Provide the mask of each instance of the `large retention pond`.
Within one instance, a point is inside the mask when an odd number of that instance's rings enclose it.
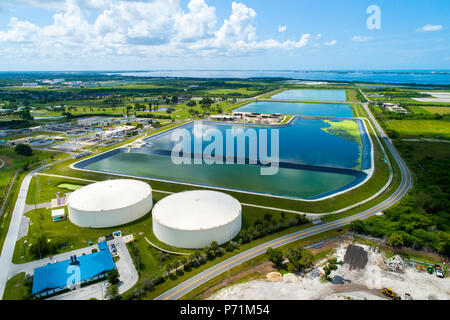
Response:
[[[340,104],[316,103],[305,103],[283,102],[270,102],[265,101],[261,102],[253,102],[232,111],[237,112],[267,113],[278,113],[286,115],[297,115],[320,116],[343,117],[353,117],[353,110],[350,105]]]
[[[367,175],[359,169],[371,168],[370,141],[361,120],[344,120],[332,118],[325,120],[303,117],[295,117],[289,124],[275,127],[279,130],[279,171],[274,175],[261,175],[261,164],[250,164],[251,155],[246,148],[244,164],[183,164],[177,165],[172,162],[171,153],[176,143],[171,141],[172,129],[148,138],[144,147],[136,149],[130,148],[119,148],[74,164],[75,168],[100,172],[127,175],[146,178],[249,192],[306,199],[317,199],[349,188],[360,183]],[[189,123],[177,128],[186,129],[192,136],[192,151],[196,143],[200,143],[205,148],[210,142],[205,142],[203,138],[212,130],[223,133],[226,138],[226,131],[231,130],[235,136],[245,135],[250,128],[259,134],[259,130],[274,128],[267,126],[225,124],[207,121],[203,122]],[[222,156],[226,154],[225,150],[216,150],[215,155]],[[267,149],[271,150],[271,140]]]
[[[342,102],[346,101],[346,90],[309,89],[292,89],[294,90],[289,90],[276,94],[271,97],[272,99],[295,100],[305,100],[326,101],[342,101]]]

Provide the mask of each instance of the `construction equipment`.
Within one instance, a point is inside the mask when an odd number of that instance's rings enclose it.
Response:
[[[432,265],[428,265],[427,270],[427,271],[429,274],[433,274],[434,270],[434,267]]]
[[[401,300],[401,297],[397,295],[397,294],[393,292],[391,288],[383,288],[381,291],[381,293],[393,299],[394,300]]]

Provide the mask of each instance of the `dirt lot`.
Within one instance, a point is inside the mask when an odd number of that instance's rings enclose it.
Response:
[[[236,283],[244,281],[248,281],[258,279],[265,278],[266,274],[267,274],[276,270],[271,262],[268,261],[263,263],[245,270],[229,277],[217,284],[213,286],[200,295],[198,299],[204,299],[211,295],[215,292],[221,289],[229,286]]]
[[[450,300],[450,278],[441,279],[412,267],[406,266],[398,272],[390,271],[384,261],[386,257],[384,253],[371,251],[369,246],[361,244],[356,245],[363,248],[367,255],[367,264],[360,264],[361,269],[352,264],[346,263],[331,273],[329,277],[339,276],[351,282],[344,284],[333,284],[319,277],[315,278],[298,276],[298,282],[270,282],[263,279],[259,279],[226,287],[208,298],[221,300],[236,299],[263,300],[267,299],[280,300],[308,300],[312,299],[321,300],[367,300],[388,299],[379,290],[385,287],[389,287],[403,299],[407,298],[404,293],[409,293],[414,300],[431,300],[435,299]],[[348,246],[351,241],[341,239],[332,256],[337,257],[339,261],[343,261]],[[316,267],[323,273],[322,267],[330,256],[316,263]],[[337,243],[337,239],[331,243],[326,243],[325,248]]]

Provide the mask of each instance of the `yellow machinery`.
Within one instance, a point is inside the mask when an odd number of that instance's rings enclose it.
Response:
[[[400,300],[401,298],[396,294],[391,290],[393,289],[388,288],[384,288],[381,290],[381,294],[382,293],[387,296],[395,300]]]

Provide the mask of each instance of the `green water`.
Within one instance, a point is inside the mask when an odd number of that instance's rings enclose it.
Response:
[[[267,176],[260,175],[260,167],[252,165],[227,164],[199,165],[177,165],[173,164],[170,157],[161,155],[129,153],[120,153],[93,163],[85,167],[86,169],[167,180],[248,191],[301,198],[309,198],[335,190],[346,185],[355,179],[354,176],[332,173],[293,169],[280,168],[277,175]]]

